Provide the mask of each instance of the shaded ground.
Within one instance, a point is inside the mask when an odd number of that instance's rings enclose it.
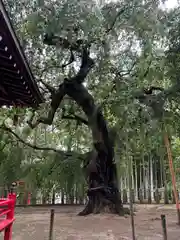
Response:
[[[81,209],[81,207],[71,206],[65,207],[59,206],[54,208],[55,209],[54,240],[96,240],[94,239],[104,240],[108,239],[113,240],[128,240],[132,239],[130,221],[130,217],[125,218],[107,214],[108,215],[90,215],[86,217],[75,216]],[[168,240],[176,240],[180,239],[180,227],[177,226],[177,217],[175,207],[174,205],[169,205],[165,206],[161,205],[136,205],[137,212],[136,213],[135,220],[136,234],[137,240],[163,240],[160,216],[162,213],[166,215],[168,230]],[[50,208],[16,208],[16,221],[13,227],[13,240],[48,240],[49,225],[50,217]]]

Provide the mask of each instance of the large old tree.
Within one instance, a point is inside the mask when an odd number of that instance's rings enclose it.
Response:
[[[36,78],[46,80],[41,82],[49,92],[47,96],[47,102],[52,101],[47,117],[38,119],[34,118],[28,124],[33,128],[42,123],[50,125],[54,122],[56,125],[55,112],[58,119],[57,123],[61,121],[60,117],[69,119],[87,125],[92,132],[93,146],[92,151],[85,154],[84,173],[88,186],[88,193],[89,200],[85,209],[80,214],[82,215],[107,211],[125,214],[119,194],[114,156],[114,146],[116,135],[114,129],[108,127],[104,117],[108,113],[108,121],[113,116],[118,126],[117,131],[122,130],[121,138],[131,135],[128,140],[128,144],[133,143],[135,151],[129,152],[129,156],[133,156],[136,150],[142,149],[145,137],[141,135],[141,141],[135,137],[142,133],[138,132],[143,122],[145,131],[152,130],[147,124],[151,118],[161,119],[164,114],[164,107],[168,99],[176,100],[180,88],[179,81],[179,76],[173,76],[179,71],[178,64],[172,53],[180,51],[176,40],[177,48],[169,54],[169,64],[164,49],[159,49],[157,42],[165,38],[163,30],[167,31],[167,13],[158,8],[160,1],[128,1],[104,3],[99,6],[94,7],[94,1],[89,1],[88,7],[84,8],[84,1],[40,1],[36,3],[30,1],[26,7],[22,4],[17,6],[16,2],[10,1],[9,10],[13,16],[20,36]],[[65,34],[65,39],[62,29],[72,28],[75,24],[79,25],[83,33],[78,41],[71,39],[71,31]],[[81,62],[79,71],[63,78],[63,69],[65,73],[69,72],[68,65],[79,58],[73,55],[79,55]],[[21,138],[9,128],[4,128],[25,144],[38,150],[52,150],[52,148],[44,148],[33,145]],[[63,106],[78,110],[82,109],[86,116],[82,118],[76,111],[67,116],[67,109],[64,110]],[[46,35],[43,44],[41,36],[45,28],[48,33],[54,32],[59,36]],[[61,66],[60,62],[64,62],[67,52],[71,52],[71,57],[69,63]],[[167,89],[163,84],[173,78],[178,80]],[[60,161],[67,152],[55,149]],[[104,103],[104,116],[102,112],[103,108],[96,104],[97,100]],[[95,45],[91,46],[84,39],[89,39]],[[61,53],[55,52],[55,46],[60,47]],[[123,146],[119,157],[123,162]],[[97,59],[90,57],[90,53],[97,55]],[[151,113],[150,117],[146,116],[146,112]],[[39,107],[39,111],[43,112],[43,107]],[[145,145],[145,151],[151,151]],[[174,12],[171,17],[176,20]],[[65,128],[62,123],[59,129]],[[146,86],[147,89],[138,90]],[[110,93],[105,100],[106,93]],[[72,101],[76,102],[72,108]],[[13,3],[16,7],[10,7]],[[137,140],[141,143],[137,146]],[[47,48],[44,44],[51,46]],[[174,40],[174,35],[170,35]],[[169,68],[171,73],[169,78]],[[135,97],[139,101],[134,101]],[[128,151],[124,147],[124,152]],[[176,66],[172,66],[176,62]],[[50,92],[50,100],[48,97]],[[72,100],[70,104],[69,98]]]
[[[87,117],[87,119],[83,119],[75,115],[74,118],[86,124],[92,132],[93,144],[93,148],[91,152],[87,154],[86,160],[84,163],[84,171],[88,186],[88,202],[84,210],[79,215],[86,215],[92,213],[99,213],[103,211],[106,211],[124,215],[125,211],[122,205],[118,185],[116,166],[114,159],[114,144],[116,136],[116,132],[113,128],[109,129],[100,107],[96,105],[92,95],[88,91],[88,90],[83,84],[85,81],[86,77],[95,64],[93,60],[90,56],[90,44],[87,44],[86,41],[78,40],[71,44],[68,40],[52,35],[46,35],[44,41],[45,44],[52,45],[56,45],[60,46],[64,49],[69,49],[71,53],[71,57],[70,62],[62,67],[67,66],[75,60],[73,52],[78,52],[81,59],[81,65],[79,70],[76,75],[69,78],[65,78],[64,80],[57,89],[44,83],[51,94],[51,106],[47,117],[42,117],[33,123],[33,119],[28,124],[33,128],[35,127],[40,123],[51,125],[53,121],[56,112],[66,94],[67,95],[76,102],[78,106],[82,109]],[[126,208],[126,213],[130,213],[129,212]]]

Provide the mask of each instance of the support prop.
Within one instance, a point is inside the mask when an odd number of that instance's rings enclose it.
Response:
[[[165,128],[164,140],[167,151],[168,156],[169,166],[171,174],[173,189],[176,205],[177,214],[178,218],[178,225],[180,225],[180,214],[179,203],[177,191],[176,186],[176,179],[173,165],[172,154],[169,141],[168,135],[166,130]]]

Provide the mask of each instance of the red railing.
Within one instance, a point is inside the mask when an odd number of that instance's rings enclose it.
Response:
[[[16,194],[14,193],[10,193],[9,195],[8,193],[8,198],[6,199],[1,198],[0,201],[0,232],[4,231],[4,240],[11,240],[12,238],[12,226],[15,219],[14,216],[14,212],[16,200]]]

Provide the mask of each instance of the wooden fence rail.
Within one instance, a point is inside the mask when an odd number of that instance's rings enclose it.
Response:
[[[16,200],[16,194],[14,193],[10,193],[7,198],[1,198],[0,201],[0,232],[3,232],[4,230],[4,240],[11,240],[12,238],[12,226],[15,219],[14,216],[14,212]]]

